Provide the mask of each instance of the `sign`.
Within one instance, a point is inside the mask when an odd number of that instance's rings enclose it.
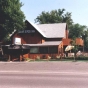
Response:
[[[15,38],[14,40],[14,44],[21,44],[21,38]]]
[[[35,30],[21,30],[23,31],[19,31],[18,33],[35,33]]]
[[[74,53],[68,53],[68,57],[74,57]]]

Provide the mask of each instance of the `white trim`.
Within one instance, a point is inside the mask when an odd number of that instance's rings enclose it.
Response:
[[[32,23],[27,20],[38,32],[44,37],[48,37],[37,27],[38,26]]]

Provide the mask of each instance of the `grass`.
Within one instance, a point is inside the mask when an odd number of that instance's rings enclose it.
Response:
[[[74,60],[74,57],[65,57],[67,58],[58,59],[60,58],[56,59],[34,59],[26,58],[26,61],[28,62],[39,61],[37,62],[45,61],[86,61],[87,62],[88,61],[88,57],[78,57]],[[3,61],[7,61],[9,60],[5,58],[1,58],[0,60]]]
[[[66,58],[62,58],[62,59],[35,59],[35,60],[32,60],[32,61],[88,61],[88,57],[77,57],[77,58],[75,58],[75,60],[74,60],[74,57],[66,57]],[[31,61],[31,60],[30,60]]]
[[[64,59],[48,59],[50,60],[46,59],[40,59],[32,60],[32,59],[28,62],[33,61],[39,61],[37,62],[46,61],[72,61],[74,60]]]

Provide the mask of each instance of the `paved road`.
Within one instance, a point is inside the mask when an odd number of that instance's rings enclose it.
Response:
[[[88,88],[88,62],[29,62],[31,63],[25,62],[20,63],[16,62],[18,63],[13,62],[9,63],[2,63],[1,61],[0,66],[0,88],[2,87],[3,88]]]

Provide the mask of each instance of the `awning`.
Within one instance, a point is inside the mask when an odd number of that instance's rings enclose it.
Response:
[[[68,45],[65,49],[65,51],[68,51],[74,48],[74,46]]]
[[[22,45],[34,46],[56,46],[60,45],[62,41],[47,41],[41,44],[24,44]]]
[[[30,49],[30,46],[21,44],[17,45],[19,44],[14,44],[10,45],[2,45],[2,47],[7,47],[7,49]]]

